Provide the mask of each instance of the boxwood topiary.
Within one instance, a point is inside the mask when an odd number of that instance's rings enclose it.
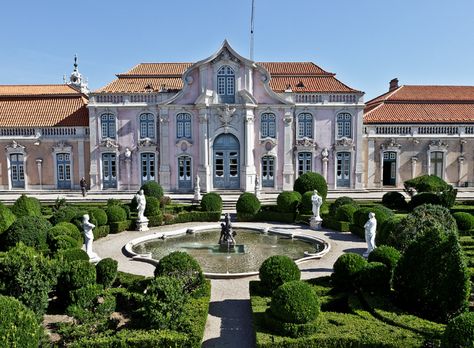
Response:
[[[106,212],[109,224],[110,223],[119,222],[127,220],[127,216],[126,212],[121,206],[117,205],[110,205],[109,207],[108,205]]]
[[[78,241],[82,241],[82,234],[78,227],[74,224],[69,222],[61,222],[57,224],[52,227],[63,227],[69,230],[69,234],[72,236],[75,236]]]
[[[75,225],[71,224],[76,229],[69,228],[62,224],[57,224],[59,225],[54,226],[47,231],[47,242],[51,249],[51,243],[53,239],[61,235],[68,236],[75,240],[79,248],[83,243],[83,238],[81,233],[80,233]]]
[[[453,217],[456,221],[457,226],[460,231],[467,231],[473,229],[474,229],[474,217],[472,214],[465,212],[456,212],[452,214]]]
[[[96,283],[96,270],[94,265],[87,261],[71,261],[67,266],[62,275],[60,284],[69,290],[72,290],[87,286],[87,285]]]
[[[186,292],[191,292],[202,285],[204,281],[204,278],[201,267],[197,261],[191,256],[185,252],[175,251],[162,258],[156,267],[154,273],[155,277],[164,276],[169,276],[177,278],[182,282]]]
[[[312,196],[314,192],[312,191],[306,191],[302,196],[300,210],[300,212],[305,213],[312,214]]]
[[[12,213],[10,209],[0,202],[0,234],[1,234],[7,230],[13,223],[16,219],[16,216]]]
[[[382,198],[382,204],[387,207],[391,209],[394,209],[403,210],[407,209],[407,203],[405,197],[402,193],[395,191],[391,191],[386,193],[385,193]]]
[[[442,205],[441,199],[439,195],[437,193],[429,192],[422,192],[417,194],[412,197],[409,203],[411,209],[413,209],[421,205],[425,204]]]
[[[319,194],[325,202],[327,195],[327,191],[328,189],[326,181],[323,176],[317,173],[312,172],[308,172],[303,174],[297,178],[294,184],[293,190],[299,192],[302,196],[305,192],[317,190]]]
[[[61,250],[54,256],[64,264],[69,263],[75,261],[89,261],[89,257],[87,253],[83,250],[79,248],[76,248],[72,249]]]
[[[103,226],[107,224],[108,220],[106,212],[103,209],[99,208],[92,208],[89,210],[89,214],[95,218],[97,222],[97,226]]]
[[[40,342],[44,335],[43,328],[35,316],[34,312],[29,309],[19,301],[13,297],[0,295],[0,308],[2,308],[2,314],[0,317],[0,347],[13,347],[36,348],[40,346]]]
[[[265,293],[270,294],[281,285],[286,282],[296,280],[300,280],[301,275],[301,271],[293,260],[287,256],[281,255],[274,255],[266,259],[259,268],[259,275],[261,282],[261,288]]]
[[[42,252],[46,251],[48,249],[47,240],[47,231],[51,228],[51,224],[44,218],[35,216],[23,216],[19,218],[10,226],[8,230],[1,235],[2,242],[1,246],[5,251],[14,246],[18,243],[21,242],[28,246],[33,247]]]
[[[285,283],[278,287],[272,294],[270,306],[270,313],[278,319],[284,322],[299,324],[304,324],[316,320],[320,312],[320,303],[312,287],[306,282],[298,280],[294,280]]]
[[[300,193],[295,191],[283,191],[278,195],[277,200],[277,209],[279,212],[286,213],[295,213],[298,207],[301,202],[302,197]]]
[[[163,196],[164,194],[163,189],[160,184],[154,181],[148,181],[141,186],[140,189],[144,191],[145,196],[158,198],[156,199],[160,200]]]
[[[402,218],[398,216],[391,216],[386,220],[382,223],[376,236],[376,245],[384,245],[393,246],[398,249],[398,243],[397,238],[398,234],[397,230],[398,230],[400,222]]]
[[[333,265],[334,271],[332,275],[332,280],[335,286],[342,289],[346,290],[350,290],[354,288],[355,283],[354,283],[358,272],[365,268],[367,265],[367,260],[360,255],[355,253],[347,253],[340,256]]]
[[[74,249],[80,247],[81,245],[78,241],[70,236],[66,235],[62,234],[64,235],[58,235],[51,238],[48,242],[49,248],[51,253],[56,253],[60,250]]]
[[[220,195],[214,192],[210,192],[203,195],[200,205],[203,211],[216,212],[222,212],[223,202],[222,204],[222,199]]]
[[[110,258],[105,258],[100,261],[96,264],[97,282],[98,284],[102,284],[105,289],[111,287],[117,276],[118,262]]]
[[[363,268],[357,272],[355,280],[357,287],[363,290],[369,292],[382,293],[389,293],[391,286],[391,273],[388,267],[384,263],[380,262],[370,262]]]
[[[347,204],[351,204],[356,207],[359,208],[359,206],[351,197],[343,196],[338,198],[330,205],[329,212],[330,216],[335,216],[337,209],[342,206]]]
[[[442,341],[441,347],[445,348],[474,347],[474,312],[466,312],[450,320],[447,325],[443,336]]]
[[[146,197],[146,205],[145,209],[144,214],[146,217],[157,216],[162,214],[160,208],[160,200],[154,197]]]
[[[446,183],[443,179],[435,175],[422,175],[404,182],[405,191],[412,197],[415,193],[426,192],[432,192],[436,193],[441,192],[447,189],[450,185]]]
[[[380,262],[386,265],[391,274],[393,272],[401,256],[401,254],[398,250],[393,247],[385,245],[381,245],[375,249],[369,254],[368,259],[369,263],[372,262]]]
[[[39,200],[33,197],[28,197],[23,193],[15,202],[11,209],[11,210],[17,217],[30,216],[42,217],[41,208],[41,204]]]
[[[337,208],[335,216],[337,221],[342,221],[353,222],[353,217],[355,212],[357,211],[358,207],[354,205],[349,203],[341,206]]]
[[[255,195],[255,194],[249,192],[245,192],[240,195],[238,200],[236,204],[236,208],[237,214],[254,215],[260,210],[261,205],[259,200]]]
[[[70,222],[78,215],[79,211],[78,207],[72,206],[64,206],[58,210],[51,216],[50,221],[53,225],[56,225],[61,222]]]
[[[375,217],[377,221],[377,233],[385,221],[394,215],[393,211],[381,205],[378,204],[371,207],[364,207],[360,208],[354,213],[353,218],[353,223],[357,228],[350,231],[358,235],[362,238],[364,238],[364,226],[368,219],[368,214],[371,212],[375,213]]]

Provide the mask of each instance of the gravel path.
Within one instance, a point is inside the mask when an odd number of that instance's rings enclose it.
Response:
[[[242,279],[211,280],[211,298],[202,347],[217,347],[242,348],[255,346],[255,339],[253,331],[248,285],[250,280],[258,279],[258,277],[250,277]],[[331,274],[333,265],[336,260],[342,253],[349,252],[363,253],[366,248],[365,242],[350,233],[333,232],[328,230],[314,231],[302,226],[258,223],[259,226],[276,226],[290,228],[298,232],[315,235],[331,243],[331,250],[322,259],[309,261],[300,264],[303,280]],[[95,252],[102,258],[111,257],[119,262],[118,270],[130,273],[149,276],[153,276],[154,266],[141,262],[133,261],[123,253],[123,246],[132,239],[157,232],[164,232],[176,229],[176,225],[153,228],[146,232],[129,231],[118,234],[111,234],[104,238],[95,241],[93,247]],[[189,223],[179,225],[179,227],[195,227],[201,225],[209,225],[209,223]]]

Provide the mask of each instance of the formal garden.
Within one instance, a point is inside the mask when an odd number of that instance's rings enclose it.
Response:
[[[437,177],[423,176],[405,182],[405,195],[395,191],[386,193],[381,202],[355,201],[349,197],[341,197],[331,202],[326,201],[327,187],[323,177],[315,173],[306,173],[296,180],[294,190],[280,193],[275,205],[262,205],[253,193],[241,193],[236,205],[237,221],[272,221],[293,224],[307,224],[312,215],[312,195],[315,189],[323,199],[321,210],[324,228],[364,237],[368,212],[376,213],[377,225],[376,249],[366,258],[354,253],[345,253],[335,262],[333,275],[304,281],[294,261],[284,256],[272,256],[261,265],[259,281],[251,281],[249,286],[257,347],[474,347],[474,322],[471,281],[474,274],[474,203],[456,201],[456,190]],[[175,252],[160,260],[153,277],[144,277],[117,271],[117,261],[106,258],[96,264],[90,263],[87,253],[83,250],[82,215],[89,214],[95,239],[135,228],[137,201],[126,202],[110,199],[105,203],[70,204],[61,198],[51,205],[41,204],[37,199],[23,195],[11,206],[0,204],[0,298],[3,314],[0,318],[0,346],[29,347],[200,347],[209,308],[210,282],[204,278],[200,265],[186,253]],[[220,221],[223,199],[216,193],[206,193],[199,204],[176,204],[166,197],[158,183],[147,183],[142,186],[147,200],[145,213],[150,227],[196,221]]]

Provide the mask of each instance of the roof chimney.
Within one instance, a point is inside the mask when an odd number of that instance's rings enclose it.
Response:
[[[395,78],[391,80],[389,84],[389,92],[390,92],[398,88],[399,87],[398,82],[399,82],[398,78]]]

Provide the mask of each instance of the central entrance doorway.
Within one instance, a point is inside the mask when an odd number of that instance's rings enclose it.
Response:
[[[230,134],[222,134],[215,139],[213,147],[213,187],[219,189],[240,189],[240,145],[238,139],[234,136]]]

